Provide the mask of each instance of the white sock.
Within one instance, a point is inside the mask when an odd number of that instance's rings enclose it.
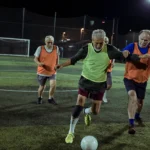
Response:
[[[107,99],[106,96],[107,94],[107,90],[105,90],[105,92],[103,96],[103,99]]]
[[[91,107],[85,109],[85,113],[88,114],[92,113]]]
[[[73,118],[71,115],[70,126],[69,133],[73,133],[74,135],[74,131],[77,123],[79,119],[80,118]]]
[[[53,96],[49,96],[49,99],[53,98],[51,97]]]

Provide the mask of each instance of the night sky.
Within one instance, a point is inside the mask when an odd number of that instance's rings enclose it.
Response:
[[[2,1],[1,2],[1,6],[10,7],[24,7],[28,10],[44,15],[49,16],[54,16],[54,12],[57,12],[57,17],[76,17],[81,16],[86,14],[92,17],[105,18],[105,17],[109,18],[113,18],[114,17],[119,18],[119,28],[118,28],[120,33],[124,33],[132,29],[132,31],[138,31],[142,29],[150,28],[150,0],[89,0],[89,2],[84,0],[81,1],[77,0],[57,0],[51,1],[53,0],[46,1],[48,0],[40,1],[23,1],[25,2],[14,0],[12,2]]]

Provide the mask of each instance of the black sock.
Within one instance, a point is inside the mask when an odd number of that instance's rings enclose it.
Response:
[[[83,106],[78,105],[77,104],[73,110],[72,115],[74,118],[78,118],[80,114],[83,109]]]
[[[42,100],[42,98],[40,97],[38,97],[38,100]]]

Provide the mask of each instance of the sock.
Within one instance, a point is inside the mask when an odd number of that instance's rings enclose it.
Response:
[[[103,99],[107,99],[106,96],[107,94],[107,90],[105,90],[105,92],[103,96]]]
[[[90,108],[86,108],[85,110],[85,114],[89,114],[93,112],[92,111],[91,106]]]
[[[75,127],[79,119],[80,118],[73,118],[71,115],[70,126],[69,133],[73,133],[74,134]]]
[[[129,119],[129,122],[131,126],[134,126],[134,119]]]
[[[50,96],[49,95],[49,99],[52,99],[54,97]]]
[[[43,97],[38,97],[38,100],[41,100],[42,98]]]
[[[140,113],[137,112],[135,115],[136,120],[137,119],[140,118]]]

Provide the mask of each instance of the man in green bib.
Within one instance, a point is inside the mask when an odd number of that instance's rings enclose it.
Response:
[[[105,39],[106,35],[105,31],[101,29],[97,29],[92,32],[92,43],[88,43],[88,44],[80,49],[77,54],[70,59],[64,63],[60,64],[55,67],[55,69],[59,69],[64,67],[66,66],[73,65],[78,61],[82,59],[83,61],[83,66],[80,80],[79,81],[79,87],[77,101],[76,105],[73,111],[71,116],[69,133],[68,133],[66,139],[65,137],[65,142],[68,143],[72,143],[74,138],[74,133],[75,127],[79,119],[79,116],[83,109],[84,111],[85,115],[85,124],[88,126],[91,122],[91,118],[90,113],[97,115],[99,113],[102,100],[106,87],[107,72],[107,68],[111,59],[122,59],[127,58],[129,62],[130,61],[139,61],[139,57],[136,55],[131,55],[127,52],[121,52],[115,47],[111,45],[107,44],[105,44]],[[92,107],[84,109],[84,105],[86,100],[88,97],[92,99]]]

